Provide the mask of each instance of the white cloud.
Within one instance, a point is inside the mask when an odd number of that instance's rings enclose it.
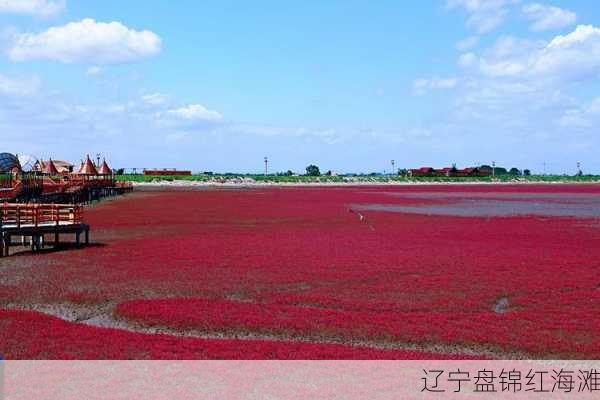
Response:
[[[14,61],[49,60],[69,64],[79,63],[110,64],[132,62],[158,54],[161,49],[161,38],[151,31],[135,31],[118,22],[104,23],[89,19],[85,19],[79,22],[73,22],[63,26],[51,28],[39,34],[31,33],[20,34],[16,36],[14,42],[8,52],[9,58]]]
[[[596,143],[594,127],[600,125],[600,100],[582,106],[579,93],[581,86],[593,84],[600,75],[600,29],[592,26],[579,26],[570,33],[547,40],[530,40],[508,36],[500,37],[491,47],[462,54],[457,61],[464,72],[446,124],[457,126],[456,132],[463,132],[467,135],[483,131],[494,132],[505,140],[503,145],[521,145],[527,141],[544,141],[557,140],[561,143]]]
[[[168,110],[167,114],[173,117],[185,120],[192,121],[199,121],[216,122],[223,119],[223,115],[216,111],[210,110],[201,105],[197,104],[192,104],[185,107],[174,109]]]
[[[579,25],[574,32],[563,36],[561,34],[553,39],[549,47],[566,47],[576,45],[584,42],[593,37],[597,39],[600,34],[600,29],[590,25]]]
[[[167,96],[163,95],[159,93],[153,93],[155,94],[143,95],[141,98],[143,102],[147,104],[156,106],[157,105],[161,105],[167,102],[168,99]]]
[[[592,128],[600,122],[600,97],[598,97],[589,103],[577,108],[568,109],[559,120],[560,126],[568,128]]]
[[[544,5],[537,3],[525,5],[522,11],[526,18],[532,22],[530,29],[532,31],[537,32],[563,28],[574,24],[577,19],[577,13],[557,7]]]
[[[175,142],[190,138],[193,136],[188,132],[175,132],[167,135],[166,138],[169,141]]]
[[[458,83],[458,79],[453,77],[449,78],[443,78],[435,77],[431,79],[420,79],[415,81],[413,85],[413,93],[416,95],[422,95],[430,90],[451,89],[456,87]]]
[[[501,38],[493,48],[478,56],[472,53],[460,57],[459,64],[464,67],[474,68],[484,75],[491,77],[502,77],[524,79],[541,79],[566,82],[599,76],[600,72],[600,29],[589,25],[585,26],[577,26],[576,30],[564,36],[558,36],[549,42],[536,42],[511,38]]]
[[[460,51],[465,51],[469,50],[473,48],[478,44],[480,40],[478,36],[471,36],[469,37],[464,39],[456,43],[456,49]]]
[[[356,157],[362,157],[361,151],[375,143],[370,137],[351,128],[294,128],[260,127],[240,130],[234,121],[222,120],[219,113],[194,106],[178,108],[164,105],[149,107],[141,98],[142,92],[129,99],[116,96],[109,98],[94,96],[85,96],[88,100],[77,99],[71,94],[65,95],[59,92],[46,93],[41,90],[36,95],[24,98],[0,95],[0,132],[10,132],[10,135],[0,136],[3,146],[8,150],[19,154],[52,155],[77,162],[91,148],[106,155],[113,167],[144,167],[149,160],[160,159],[169,167],[228,171],[231,167],[236,171],[253,171],[254,162],[247,159],[258,160],[260,168],[263,155],[273,154],[273,170],[303,169],[307,163],[327,160],[326,170],[347,162],[349,153],[355,152]],[[345,146],[337,162],[329,154],[339,154],[339,146]],[[388,148],[390,142],[382,138],[376,142]],[[199,151],[207,155],[201,161],[195,157]],[[277,161],[275,154],[282,154],[286,157]],[[230,162],[222,161],[236,159],[237,163],[232,167]],[[134,147],[139,150],[133,154],[128,150]],[[326,147],[335,144],[335,149]],[[214,122],[207,119],[220,119]]]
[[[86,71],[86,75],[91,77],[100,75],[103,71],[102,68],[101,68],[97,66],[91,66],[93,67],[89,67]]]
[[[464,68],[468,68],[473,66],[473,65],[477,63],[478,59],[478,58],[474,53],[470,52],[461,55],[458,60],[458,65]]]
[[[34,94],[39,91],[40,85],[40,81],[38,77],[22,78],[12,79],[7,77],[0,74],[0,94],[16,96],[28,96]]]
[[[298,139],[307,142],[312,142],[317,141],[328,144],[333,144],[354,139],[358,137],[358,132],[345,130],[343,132],[337,129],[329,128],[286,127],[282,126],[244,124],[235,124],[228,127],[232,131],[244,135],[274,139],[277,138],[284,138],[292,140]]]
[[[57,14],[64,10],[66,6],[66,0],[0,0],[0,13],[4,13],[36,16],[45,17],[49,17]]]
[[[463,8],[469,15],[467,22],[467,26],[475,29],[480,33],[487,33],[499,27],[505,20],[509,12],[511,6],[520,2],[520,0],[447,0],[446,4],[449,9]]]
[[[459,57],[459,65],[467,68],[475,66],[485,75],[495,77],[512,76],[522,73],[526,68],[525,63],[521,62],[544,47],[547,43],[543,41],[535,41],[525,40],[510,36],[502,36],[496,40],[495,44],[490,48],[483,51],[480,57],[473,53],[468,53]]]

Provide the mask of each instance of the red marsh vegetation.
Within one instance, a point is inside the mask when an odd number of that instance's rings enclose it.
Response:
[[[86,208],[85,219],[92,227],[93,247],[32,254],[25,252],[0,260],[0,350],[6,358],[159,358],[314,359],[503,357],[599,359],[600,353],[600,186],[588,185],[440,186],[272,188],[139,192]]]

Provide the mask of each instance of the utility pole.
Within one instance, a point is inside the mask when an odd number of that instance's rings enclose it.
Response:
[[[492,175],[495,179],[495,168],[496,164],[495,161],[492,161]]]
[[[97,159],[97,163],[96,166],[99,167],[100,167],[100,158],[101,154],[99,153],[96,154]]]
[[[268,174],[268,157],[265,156],[264,159],[265,166],[264,175],[267,176]]]
[[[546,173],[546,162],[543,162],[543,174],[545,177]]]
[[[579,162],[577,162],[577,176],[582,176],[583,174],[581,168],[581,163]]]
[[[392,159],[391,161],[392,169],[392,175],[395,175],[396,171],[395,173],[396,170],[395,169],[395,160]]]

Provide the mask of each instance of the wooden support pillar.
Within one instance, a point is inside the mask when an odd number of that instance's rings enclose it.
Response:
[[[4,246],[4,252],[5,256],[9,256],[11,242],[11,238],[10,234],[6,233],[4,234],[3,235],[3,241],[4,243],[3,248]]]
[[[77,232],[76,233],[76,246],[79,247],[80,245],[80,236],[81,232],[79,231]]]
[[[85,229],[85,244],[88,245],[89,245],[89,228]]]
[[[30,247],[33,252],[41,250],[43,247],[43,235],[39,234],[33,234],[31,238]]]
[[[54,246],[58,246],[58,245],[60,241],[60,235],[58,231],[59,230],[56,230],[54,236]]]

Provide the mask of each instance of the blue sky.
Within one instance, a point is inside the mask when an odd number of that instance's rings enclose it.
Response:
[[[77,161],[86,153],[106,155],[115,167],[173,167],[220,171],[261,171],[263,156],[269,156],[272,170],[302,170],[310,163],[341,172],[389,170],[391,158],[400,167],[460,165],[491,163],[540,171],[573,173],[579,160],[585,171],[600,172],[598,123],[600,119],[600,12],[592,1],[471,0],[279,2],[127,0],[123,1],[1,0],[0,5],[0,139],[3,151]]]

